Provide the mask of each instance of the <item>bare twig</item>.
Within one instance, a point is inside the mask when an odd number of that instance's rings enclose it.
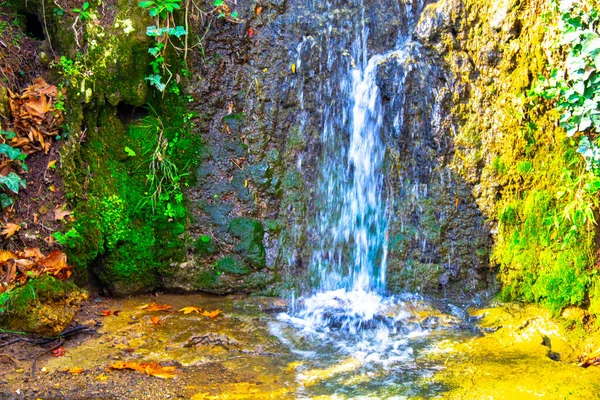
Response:
[[[33,360],[31,373],[31,377],[35,377],[35,375],[37,360],[44,355],[52,351],[57,349],[63,345],[65,341],[66,340],[62,339],[56,345],[42,352],[35,356],[34,356]]]

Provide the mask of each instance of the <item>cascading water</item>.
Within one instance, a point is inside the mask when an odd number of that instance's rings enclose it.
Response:
[[[299,369],[298,382],[312,386],[320,373],[337,376],[334,392],[355,395],[361,393],[388,399],[380,390],[384,387],[397,387],[397,382],[415,382],[432,372],[428,366],[418,365],[414,353],[426,346],[429,329],[414,313],[421,298],[414,295],[396,296],[386,295],[386,270],[388,245],[387,230],[390,219],[391,199],[387,194],[384,173],[386,151],[384,138],[394,136],[385,129],[399,130],[404,117],[400,108],[394,111],[390,105],[405,103],[403,84],[412,64],[410,60],[418,55],[418,45],[410,40],[410,30],[423,4],[392,3],[405,18],[391,47],[371,56],[368,50],[369,28],[378,28],[362,0],[355,0],[353,5],[341,5],[336,2],[304,5],[305,17],[312,20],[306,25],[318,27],[318,32],[306,36],[294,50],[296,67],[304,72],[294,83],[300,105],[299,118],[301,131],[310,131],[311,126],[320,125],[318,182],[314,196],[314,222],[309,228],[309,241],[313,247],[310,267],[311,293],[295,302],[291,312],[277,316],[280,323],[271,324],[271,331],[319,372]],[[378,85],[384,65],[400,72],[394,81],[396,97],[383,99]],[[309,95],[319,107],[311,110],[305,107],[305,95]],[[391,111],[393,126],[385,128],[384,119]]]

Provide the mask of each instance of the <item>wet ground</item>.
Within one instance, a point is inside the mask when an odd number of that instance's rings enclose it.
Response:
[[[0,399],[414,399],[515,399],[546,398],[591,399],[600,398],[600,371],[596,366],[577,367],[581,349],[599,344],[592,336],[574,341],[571,327],[551,320],[540,309],[512,306],[470,311],[471,317],[457,308],[444,314],[436,307],[420,299],[406,299],[395,303],[394,316],[402,315],[401,328],[396,336],[363,336],[355,340],[330,330],[313,331],[300,327],[283,314],[287,303],[279,299],[238,296],[222,297],[199,295],[160,295],[120,300],[92,298],[76,319],[78,323],[99,328],[94,332],[80,332],[64,340],[64,354],[56,358],[49,350],[61,342],[53,341],[42,346],[25,341],[0,347]],[[159,363],[147,370],[115,369],[110,366],[147,364]],[[191,306],[201,308],[186,314],[177,310]],[[152,302],[171,309],[152,311]],[[3,335],[0,339],[0,345],[17,336]],[[383,343],[385,351],[377,352],[377,344]],[[33,371],[34,356],[40,356]]]

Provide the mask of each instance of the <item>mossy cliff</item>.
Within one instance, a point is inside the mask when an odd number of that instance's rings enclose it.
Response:
[[[418,40],[425,45],[426,51],[451,78],[446,87],[452,97],[452,118],[447,130],[454,142],[453,171],[472,186],[476,202],[491,225],[494,236],[491,257],[492,266],[497,269],[503,299],[541,302],[557,313],[569,305],[582,305],[598,313],[598,279],[596,263],[597,243],[595,222],[580,217],[587,211],[597,215],[597,193],[586,189],[585,182],[590,179],[581,156],[577,154],[575,144],[558,125],[560,115],[554,108],[554,104],[531,93],[540,75],[548,77],[553,68],[563,68],[564,56],[556,47],[557,37],[551,27],[556,25],[559,17],[549,2],[533,1],[520,2],[508,0],[495,3],[445,0],[427,7],[416,32]]]

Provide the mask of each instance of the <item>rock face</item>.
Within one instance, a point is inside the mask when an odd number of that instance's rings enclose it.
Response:
[[[360,3],[343,6],[298,1],[286,2],[272,1],[263,5],[259,15],[252,6],[237,4],[236,9],[246,23],[238,25],[218,20],[206,35],[201,52],[192,52],[193,86],[199,100],[195,108],[204,119],[200,131],[206,146],[197,172],[198,182],[189,190],[194,218],[189,231],[196,242],[206,239],[164,284],[172,288],[201,289],[220,293],[239,290],[254,291],[280,279],[290,287],[305,282],[315,244],[321,239],[315,224],[325,193],[319,193],[320,165],[326,157],[345,157],[341,147],[334,155],[323,141],[324,104],[340,103],[339,77],[354,64],[348,52],[361,25]],[[440,53],[428,48],[448,30],[452,13],[460,12],[461,2],[423,9],[423,5],[400,6],[393,1],[366,7],[368,57],[403,47],[410,55],[404,59],[391,58],[379,67],[379,82],[384,108],[383,136],[387,149],[384,174],[390,205],[388,289],[434,291],[453,288],[460,292],[483,288],[489,281],[490,234],[472,194],[473,186],[451,168],[454,155],[453,135],[459,128],[451,110],[456,101],[467,96],[466,87],[453,87],[456,79],[440,65]],[[254,227],[246,220],[243,234],[236,234],[239,218],[253,218]],[[338,143],[343,147],[349,134],[340,128]]]

